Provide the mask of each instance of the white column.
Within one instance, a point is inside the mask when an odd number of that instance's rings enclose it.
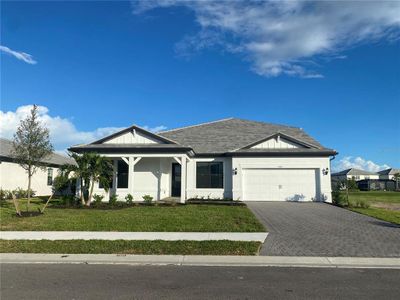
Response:
[[[185,203],[186,199],[186,156],[182,156],[181,159],[181,203]]]
[[[128,172],[128,189],[129,193],[133,196],[134,184],[134,178],[133,180],[134,172],[134,157],[132,156],[129,157]]]

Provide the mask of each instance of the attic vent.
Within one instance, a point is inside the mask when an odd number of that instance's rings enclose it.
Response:
[[[277,143],[281,142],[280,141],[280,135],[277,135],[276,138]]]
[[[133,128],[131,132],[134,138],[136,135],[136,130]]]

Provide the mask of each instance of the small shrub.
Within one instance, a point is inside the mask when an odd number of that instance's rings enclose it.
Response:
[[[152,204],[153,198],[153,197],[149,195],[145,195],[142,197],[145,203],[145,204],[150,205]]]
[[[133,203],[133,199],[134,199],[132,195],[131,194],[127,194],[125,197],[126,202],[128,205],[132,205]]]
[[[79,203],[79,199],[78,199],[73,195],[62,195],[60,198],[61,201],[60,201],[62,205],[68,207],[73,206]]]
[[[104,196],[102,195],[95,194],[93,195],[94,203],[97,206],[101,204],[103,199],[104,199]]]
[[[115,206],[118,200],[118,195],[114,194],[115,195],[111,195],[109,199],[109,205],[111,206]]]
[[[351,202],[349,203],[349,207],[356,208],[369,208],[370,206],[370,205],[367,201],[359,199],[358,198],[355,202]]]
[[[344,194],[339,191],[341,190],[335,190],[333,191],[332,192],[332,201],[334,205],[341,206],[347,206],[350,204],[346,202],[348,201],[347,200]]]

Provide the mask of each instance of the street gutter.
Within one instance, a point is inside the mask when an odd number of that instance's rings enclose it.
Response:
[[[11,253],[1,253],[0,263],[5,264],[102,264],[145,265],[151,265],[160,266],[165,265],[188,266],[247,266],[270,267],[307,267],[330,268],[368,268],[391,269],[400,269],[400,258],[380,258],[358,257],[315,257],[287,256],[225,256],[157,255],[129,255],[107,254],[33,254]]]

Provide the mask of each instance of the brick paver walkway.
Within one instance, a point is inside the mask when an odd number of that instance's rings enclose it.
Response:
[[[261,255],[298,256],[322,256],[375,257],[400,257],[400,226],[346,210],[332,205],[321,203],[264,202],[248,202],[247,205],[267,228],[269,234],[261,250]]]

